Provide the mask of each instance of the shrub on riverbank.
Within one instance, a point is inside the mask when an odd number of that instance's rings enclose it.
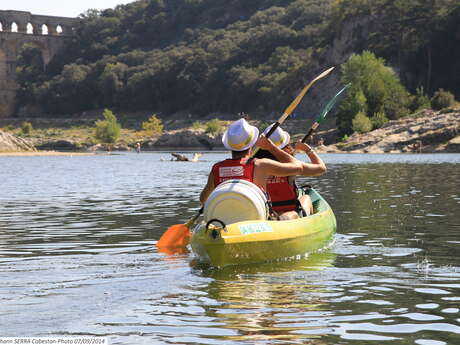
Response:
[[[382,112],[377,112],[370,118],[372,125],[372,129],[377,129],[383,127],[383,125],[389,121],[385,114]]]
[[[370,131],[371,131],[373,126],[371,121],[364,113],[360,111],[354,118],[352,121],[352,128],[354,132],[362,133],[366,133]]]
[[[24,135],[30,135],[33,129],[33,127],[31,123],[29,122],[23,122],[21,125],[21,134]]]
[[[214,135],[218,135],[220,133],[224,130],[222,125],[221,124],[219,119],[215,118],[215,119],[209,121],[204,125],[206,126],[205,131],[206,133]]]
[[[452,93],[441,88],[435,92],[431,100],[431,103],[434,110],[438,110],[449,107],[455,104],[455,98],[453,94]]]
[[[112,144],[116,142],[120,135],[121,130],[121,126],[118,122],[116,117],[111,110],[105,109],[103,113],[105,120],[98,120],[96,123],[96,128],[95,135],[96,139],[103,143]]]
[[[158,136],[162,134],[163,132],[163,125],[161,119],[157,118],[156,115],[152,115],[148,120],[142,123],[142,127],[143,129],[146,133],[147,134],[151,136]]]

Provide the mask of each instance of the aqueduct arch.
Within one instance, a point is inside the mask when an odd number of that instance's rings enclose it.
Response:
[[[17,86],[15,73],[17,57],[21,49],[26,43],[30,43],[38,47],[42,53],[45,65],[49,63],[52,58],[59,50],[63,48],[66,41],[74,35],[74,29],[79,22],[79,18],[57,17],[53,16],[35,15],[29,12],[9,10],[3,11],[0,10],[0,117],[7,117],[12,115],[14,111]],[[42,28],[47,28],[47,33],[43,32]]]

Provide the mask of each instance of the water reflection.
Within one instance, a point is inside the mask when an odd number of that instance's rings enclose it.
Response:
[[[313,253],[308,258],[280,262],[232,267],[227,267],[223,269],[211,269],[202,272],[203,276],[213,278],[204,291],[207,297],[215,301],[219,301],[217,306],[208,305],[204,308],[206,316],[220,320],[222,330],[229,330],[222,335],[222,340],[242,341],[271,340],[287,340],[291,343],[304,343],[308,340],[312,340],[316,344],[322,343],[316,339],[321,332],[319,326],[306,327],[302,318],[306,315],[312,316],[321,314],[327,311],[326,302],[320,298],[325,289],[322,280],[317,280],[318,276],[309,273],[333,266],[335,256],[330,250],[318,253]],[[314,334],[298,334],[300,330],[307,329],[311,330]]]

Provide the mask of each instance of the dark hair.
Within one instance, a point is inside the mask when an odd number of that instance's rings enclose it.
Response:
[[[261,149],[259,149],[255,155],[254,158],[268,158],[277,161],[277,160],[274,155],[269,152],[269,151]]]
[[[236,159],[241,158],[247,155],[250,149],[249,147],[248,149],[241,151],[231,151],[232,153],[232,159]]]

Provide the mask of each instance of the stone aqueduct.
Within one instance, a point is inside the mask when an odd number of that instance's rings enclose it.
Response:
[[[79,20],[78,18],[58,17],[52,16],[36,15],[22,11],[7,10],[5,11],[0,11],[0,117],[7,117],[13,115],[15,108],[15,98],[17,87],[15,75],[17,58],[21,49],[26,43],[35,45],[42,53],[45,66],[59,50],[63,48],[65,41],[69,39],[74,33],[74,29]]]

